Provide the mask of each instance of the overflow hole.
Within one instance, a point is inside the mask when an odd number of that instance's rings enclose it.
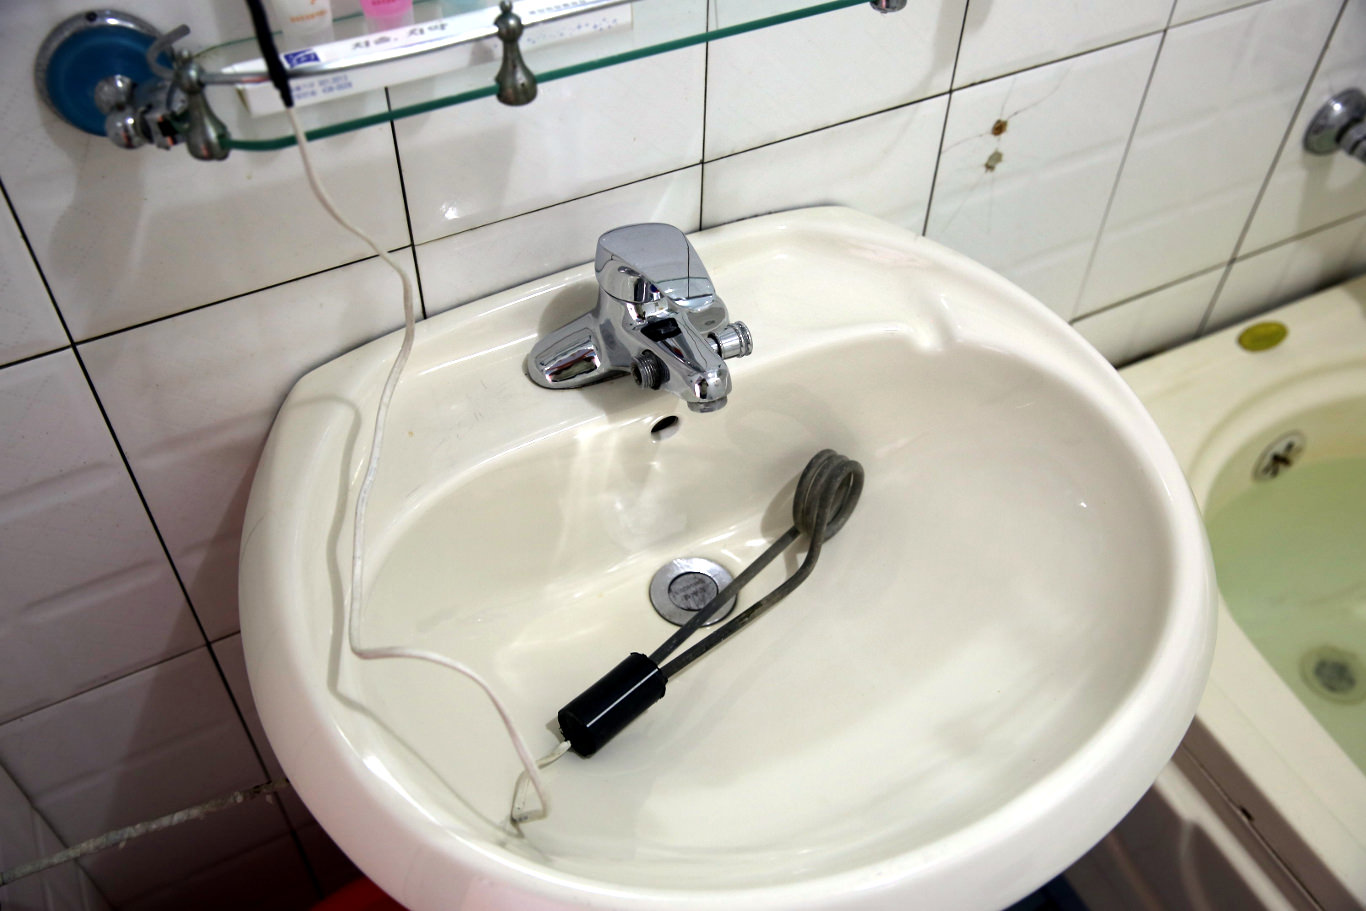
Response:
[[[651,438],[656,442],[660,442],[673,436],[678,432],[680,425],[680,419],[676,416],[671,415],[660,419],[653,426],[650,431]]]

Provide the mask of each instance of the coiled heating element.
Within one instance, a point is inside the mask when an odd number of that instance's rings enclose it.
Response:
[[[776,605],[805,581],[815,567],[823,545],[841,529],[858,502],[863,487],[864,471],[861,464],[828,449],[818,452],[806,465],[799,479],[793,502],[793,526],[773,542],[764,552],[651,654],[633,653],[558,712],[560,731],[572,750],[581,757],[591,756],[665,694],[666,682]],[[675,652],[738,592],[803,534],[810,538],[807,553],[799,568],[785,581],[702,640],[673,658]]]

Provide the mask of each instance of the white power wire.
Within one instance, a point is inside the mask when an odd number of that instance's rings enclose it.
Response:
[[[363,584],[364,520],[370,491],[377,472],[389,405],[412,348],[415,324],[412,284],[407,272],[367,234],[347,220],[339,211],[317,177],[308,152],[306,135],[292,106],[286,112],[291,124],[309,185],[323,207],[337,223],[368,245],[372,251],[399,275],[403,289],[404,329],[402,341],[380,394],[365,474],[360,486],[355,507],[351,583],[346,619],[348,644],[353,654],[360,659],[410,659],[430,662],[450,669],[468,678],[483,691],[498,713],[523,769],[516,790],[521,791],[522,776],[529,780],[539,799],[540,809],[527,810],[519,805],[514,808],[514,823],[544,818],[548,811],[548,797],[535,760],[515,727],[506,707],[486,681],[467,665],[436,652],[400,646],[368,647],[360,645],[358,631],[361,614]]]

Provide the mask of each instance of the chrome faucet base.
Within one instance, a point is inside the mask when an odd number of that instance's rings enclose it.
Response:
[[[629,375],[644,389],[665,389],[682,398],[694,412],[707,413],[723,407],[731,390],[730,372],[723,361],[752,352],[752,337],[743,322],[729,322],[728,313],[696,251],[681,231],[667,224],[640,224],[613,229],[599,237],[595,266],[599,287],[596,308],[543,337],[528,354],[525,367],[530,380],[548,389],[576,388]]]

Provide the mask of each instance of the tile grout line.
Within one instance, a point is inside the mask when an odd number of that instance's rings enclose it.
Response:
[[[1199,323],[1196,338],[1204,335],[1232,269],[1235,264],[1278,165],[1284,154],[1310,91],[1314,84],[1344,15],[1349,0],[1342,0],[1336,16],[1313,67],[1308,76],[1296,105],[1292,112],[1279,145],[1246,218],[1242,229],[1225,265],[1225,271]]]
[[[1262,254],[1299,241],[1304,240],[1316,235],[1366,217],[1366,209],[1362,209],[1307,230],[1286,237],[1245,253],[1241,253],[1224,265],[1234,265]]]
[[[1118,301],[1108,304],[1068,321],[1071,326],[1096,316],[1113,311],[1150,295],[1165,291],[1185,282],[1199,278],[1225,268],[1227,264],[1223,263],[1216,263],[1147,289]]]
[[[176,660],[205,647],[205,645],[194,645],[185,649],[161,657],[150,663],[119,674],[86,687],[36,708],[30,709],[0,721],[0,727],[29,718],[40,713],[91,693],[105,686],[116,683],[165,663]],[[237,632],[214,641],[219,643]],[[214,643],[209,643],[209,648]]]
[[[1076,311],[1080,308],[1090,281],[1103,236],[1107,227],[1118,192],[1139,128],[1153,82],[1161,60],[1169,30],[1165,27],[1161,32],[1149,72],[1122,155],[1116,169],[1114,180],[1093,241],[1081,282],[1068,317],[1069,321],[1089,314],[1078,315]]]
[[[32,354],[17,358],[17,359],[0,364],[0,370],[18,366],[50,356],[70,349],[70,343],[57,347],[48,349]]]
[[[409,246],[412,250],[412,262],[416,284],[419,310],[418,319],[426,319],[428,315],[425,300],[425,294],[422,282],[411,215],[395,121],[391,120],[389,125],[393,146],[401,200],[403,204]],[[386,105],[392,112],[392,103],[388,87],[385,88]]]
[[[964,5],[964,9],[960,27],[953,65],[951,70],[945,108],[941,130],[940,142],[936,151],[935,163],[931,173],[930,188],[925,207],[925,214],[922,224],[921,236],[927,237],[935,190],[942,158],[952,104],[957,67],[961,54],[964,37],[966,32],[967,18],[972,0],[967,0]]]
[[[418,246],[422,246],[435,243],[495,225],[502,224],[517,218],[547,211],[566,204],[580,201],[670,175],[678,174],[689,169],[702,166],[698,163],[689,163],[654,174],[590,192],[506,216],[481,224],[470,227],[421,242]]]
[[[62,313],[56,303],[54,295],[43,272],[14,205],[2,180],[0,180],[0,197],[9,213],[36,273],[39,277],[50,303],[67,340],[67,344],[34,354],[25,356],[13,361],[0,365],[0,369],[20,364],[74,347]]]
[[[216,300],[192,306],[182,310],[140,321],[129,325],[99,333],[74,343],[81,345],[99,341],[128,332],[205,310],[218,305],[233,302],[263,292],[277,289],[294,283],[367,262],[378,260],[374,254],[368,254],[361,257],[298,276],[286,279]],[[399,253],[408,248],[405,244],[385,251],[389,253]]]
[[[697,164],[697,228],[700,232],[706,222],[706,94],[712,85],[712,42],[708,41],[702,43],[702,155]],[[706,26],[712,27],[712,3],[706,5]]]

